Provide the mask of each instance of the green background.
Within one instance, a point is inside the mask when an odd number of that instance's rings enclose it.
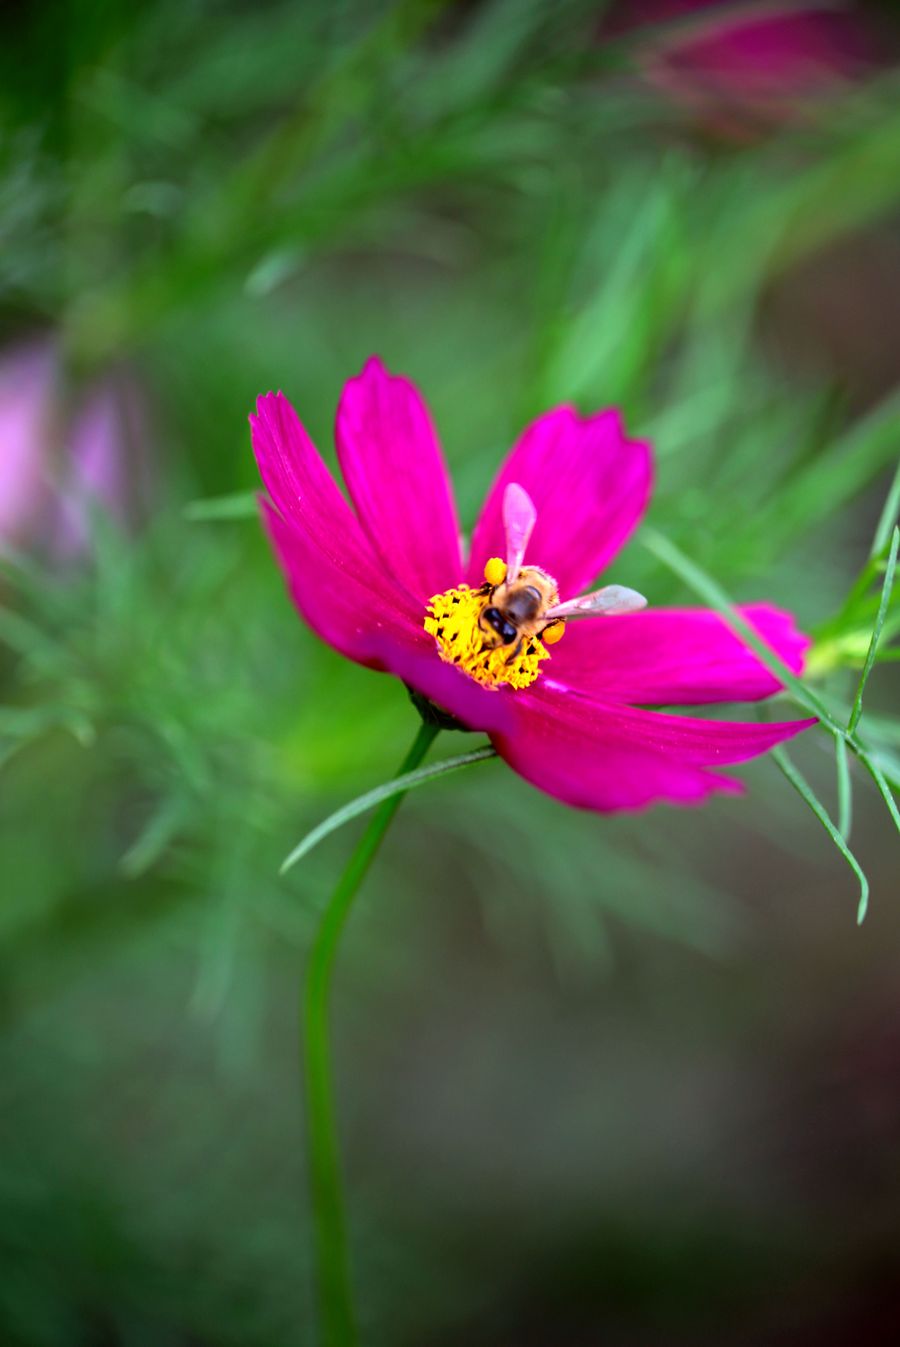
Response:
[[[657,450],[657,486],[648,521],[613,570],[657,604],[698,600],[661,553],[670,541],[729,597],[776,601],[816,636],[810,685],[845,725],[876,619],[896,507],[900,116],[885,7],[858,14],[881,35],[880,61],[825,99],[781,114],[755,105],[697,110],[646,78],[646,32],[611,34],[596,3],[152,3],[16,5],[4,11],[0,58],[0,330],[6,350],[34,336],[57,343],[73,395],[122,369],[142,388],[152,477],[136,531],[96,514],[89,554],[60,566],[44,536],[24,539],[0,578],[0,1341],[15,1347],[264,1347],[315,1342],[296,1036],[299,989],[310,932],[360,825],[339,832],[282,879],[279,863],[309,826],[395,771],[417,726],[402,685],[344,662],[301,625],[256,520],[247,416],[259,392],[282,387],[332,463],[331,426],[341,386],[373,351],[417,381],[434,412],[467,528],[503,454],[528,418],[564,400],[588,410],[614,403]],[[896,1322],[900,1261],[900,1028],[896,832],[872,777],[850,752],[854,850],[872,886],[868,919],[857,929],[858,880],[771,759],[743,768],[749,797],[619,818],[571,812],[489,761],[410,796],[353,913],[335,981],[334,1035],[357,1294],[366,1344],[541,1345],[864,1341]],[[900,722],[891,660],[900,607],[886,590],[881,637],[857,737],[884,782],[900,783]],[[836,738],[816,728],[791,753],[836,824]],[[481,742],[445,733],[436,756]]]

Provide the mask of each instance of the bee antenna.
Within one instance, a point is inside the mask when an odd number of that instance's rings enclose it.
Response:
[[[526,549],[537,519],[537,513],[531,498],[522,486],[514,482],[508,484],[504,492],[502,515],[506,535],[507,557],[507,584],[514,582],[522,565]]]

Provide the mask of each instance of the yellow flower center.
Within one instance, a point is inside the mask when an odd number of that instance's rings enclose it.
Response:
[[[505,683],[515,688],[528,687],[539,677],[539,664],[551,656],[547,646],[561,639],[565,624],[561,621],[548,625],[544,618],[525,622],[510,622],[501,605],[494,606],[495,592],[505,581],[506,564],[498,558],[490,558],[485,567],[486,583],[476,590],[462,584],[430,599],[424,622],[424,630],[435,637],[439,655],[444,661],[454,664],[483,686],[494,690]]]

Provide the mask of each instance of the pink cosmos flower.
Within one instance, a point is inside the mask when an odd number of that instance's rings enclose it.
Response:
[[[451,487],[430,415],[417,388],[373,359],[344,388],[336,417],[336,445],[351,508],[284,394],[265,394],[250,419],[256,458],[269,498],[262,501],[263,517],[295,605],[315,632],[341,654],[370,668],[390,672],[469,729],[485,731],[506,763],[533,784],[572,805],[603,811],[641,808],[659,800],[692,805],[718,791],[739,793],[743,784],[716,769],[755,757],[815,722],[762,723],[700,719],[648,709],[655,706],[757,700],[778,692],[779,682],[714,612],[695,609],[628,610],[645,602],[632,591],[609,585],[589,598],[574,602],[625,543],[645,512],[652,485],[650,446],[627,438],[617,410],[582,418],[569,406],[547,412],[525,430],[499,471],[475,527],[468,560],[463,555]],[[807,641],[788,614],[764,603],[742,608],[744,616],[793,671],[801,673]],[[518,602],[539,610],[524,643],[501,629]]]
[[[743,139],[798,119],[805,111],[823,103],[874,68],[872,44],[861,15],[841,0],[792,0],[788,3],[753,0],[741,3],[719,0],[621,0],[608,24],[609,32],[638,30],[637,53],[645,78],[715,133]]]
[[[55,551],[64,560],[90,551],[94,510],[102,511],[123,528],[133,528],[147,513],[153,490],[146,408],[137,383],[127,371],[115,371],[89,387],[70,426],[58,493],[58,511],[53,523]]]

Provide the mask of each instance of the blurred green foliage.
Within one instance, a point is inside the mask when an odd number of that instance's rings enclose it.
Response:
[[[403,688],[342,662],[300,627],[256,522],[246,416],[258,392],[283,387],[327,456],[339,387],[373,350],[417,380],[434,411],[468,525],[503,452],[528,417],[558,402],[623,406],[630,430],[653,438],[658,461],[651,533],[631,544],[614,574],[664,604],[710,584],[723,600],[772,598],[816,633],[810,689],[842,728],[868,679],[853,742],[817,731],[797,748],[806,786],[845,844],[852,812],[872,818],[900,779],[900,721],[889,691],[900,600],[887,575],[896,507],[900,398],[827,359],[827,342],[794,349],[770,314],[784,284],[811,265],[814,285],[829,285],[829,250],[842,240],[865,251],[897,211],[900,113],[896,72],[886,68],[804,117],[739,145],[723,143],[638,78],[639,36],[601,40],[601,7],[583,0],[318,4],[58,2],[9,8],[0,45],[0,328],[9,344],[36,330],[60,342],[73,388],[126,363],[151,395],[155,483],[150,520],[136,537],[97,516],[90,556],[61,568],[32,539],[6,560],[0,581],[0,971],[0,1339],[11,1344],[278,1343],[311,1340],[291,997],[314,918],[348,841],[340,835],[280,879],[283,856],[324,813],[391,774],[415,728]],[[840,883],[850,913],[840,856],[819,853],[815,825],[766,761],[749,769],[750,800],[717,802],[704,812],[603,820],[566,811],[489,762],[416,794],[406,805],[348,952],[347,1103],[353,1132],[354,1064],[364,1073],[366,1006],[423,994],[418,961],[441,958],[427,911],[464,901],[510,964],[544,950],[565,987],[585,989],[614,974],[618,931],[727,959],[755,917],[728,877],[727,835]],[[431,1342],[489,1308],[492,1284],[435,1232],[440,1218],[408,1203],[392,1227],[358,1131],[354,1210],[368,1342]],[[664,1306],[693,1254],[687,1254],[646,1275]],[[889,873],[880,819],[864,831],[876,874]],[[628,1264],[630,1243],[609,1214],[610,1240]],[[852,332],[873,320],[851,304],[843,319]],[[873,907],[892,896],[874,879]]]

